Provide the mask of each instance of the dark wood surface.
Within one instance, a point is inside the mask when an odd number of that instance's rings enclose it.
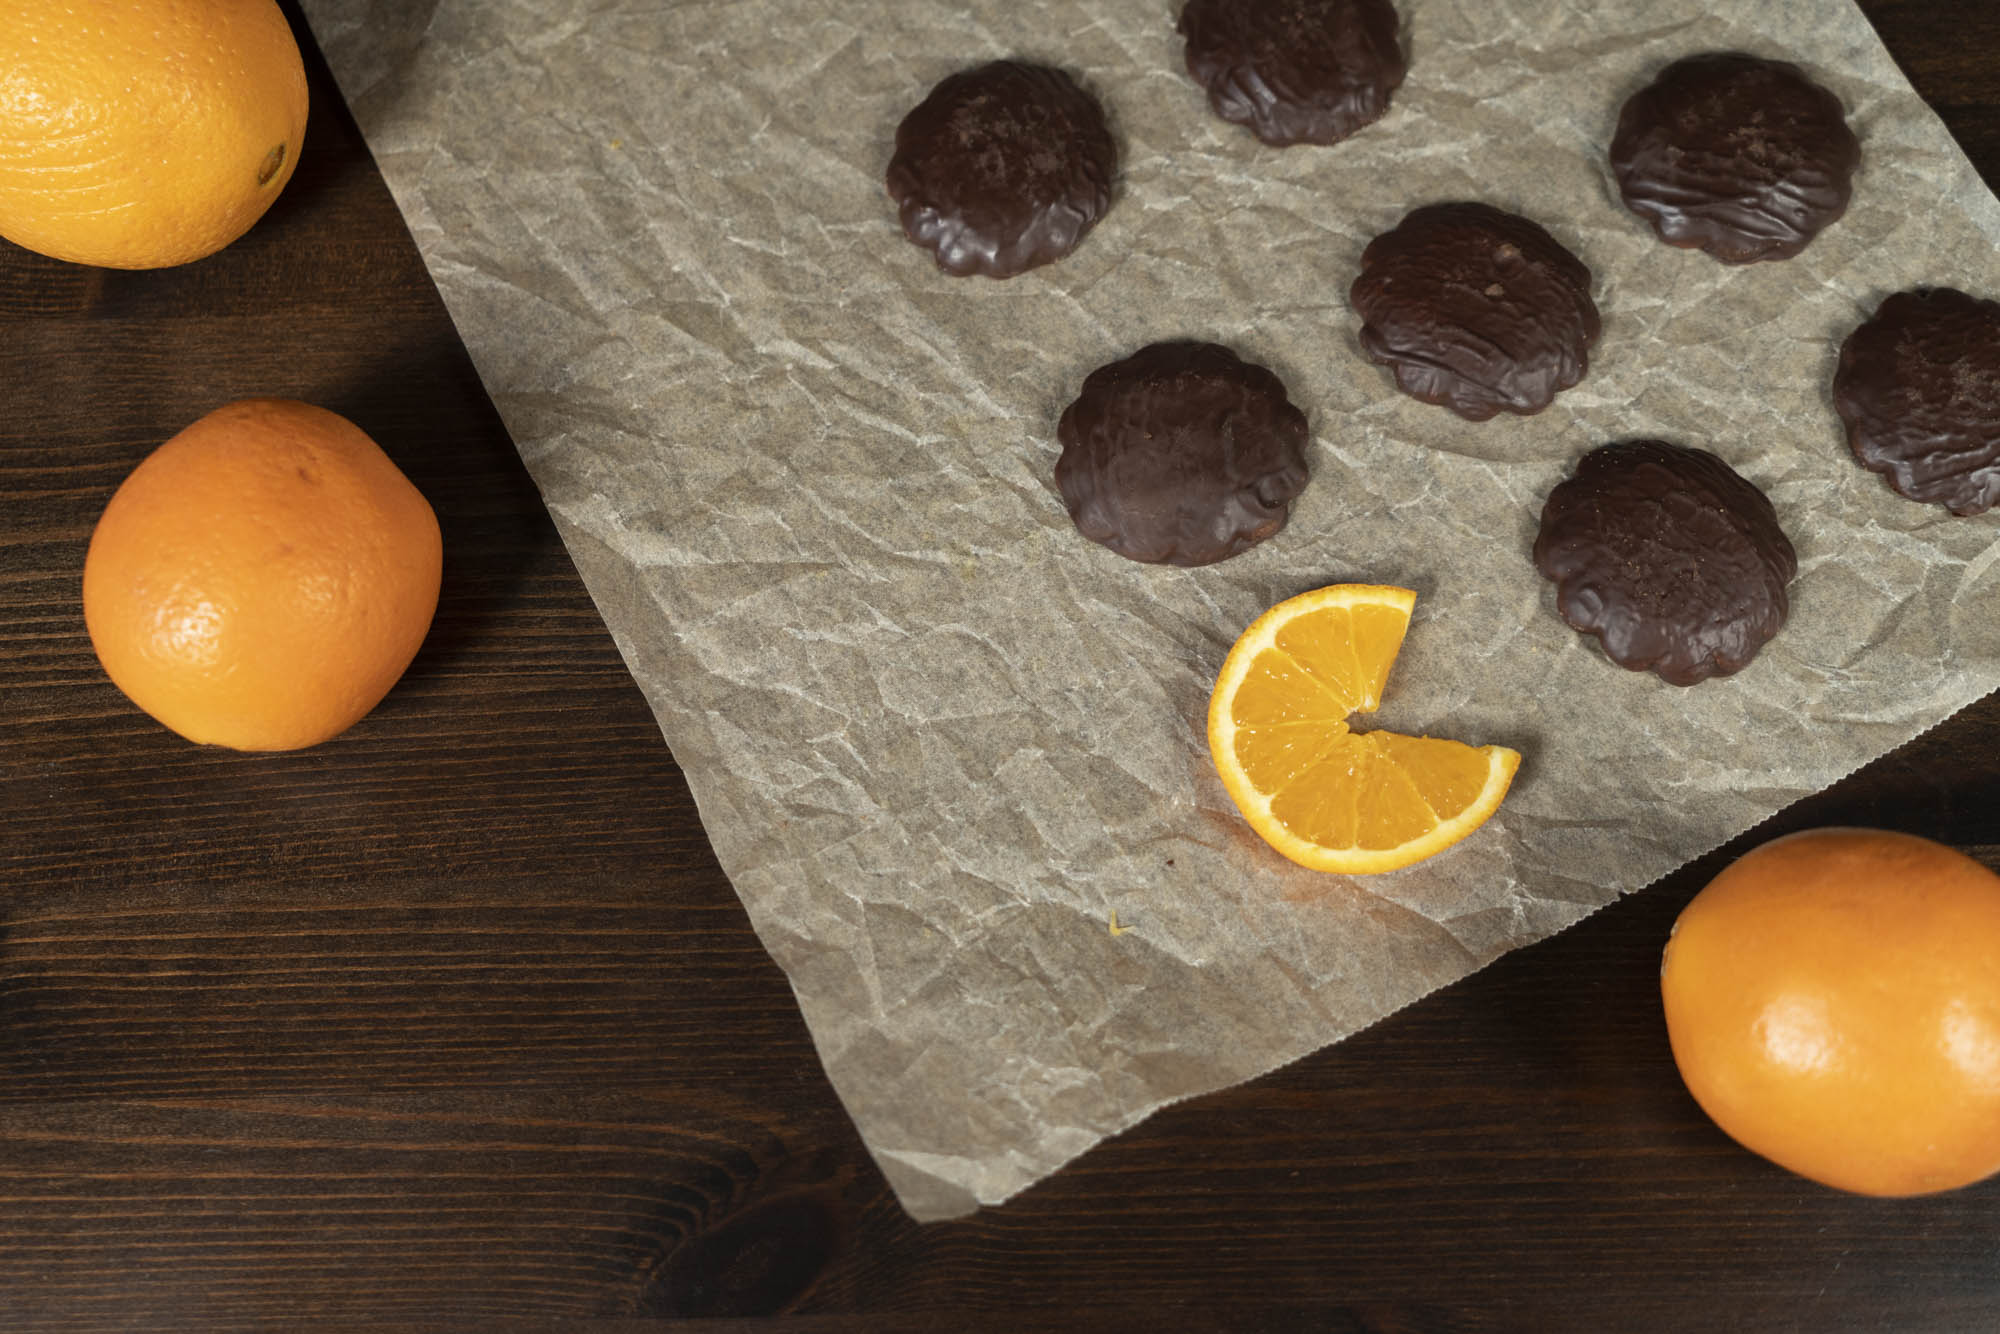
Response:
[[[1672,917],[1728,857],[1777,830],[1839,821],[1911,829],[2000,863],[2000,696],[1988,700],[1713,857],[1335,1047],[1254,1084],[1167,1110],[1004,1207],[921,1229],[902,1216],[828,1087],[784,978],[762,951],[707,845],[682,778],[572,568],[315,53],[313,121],[297,177],[265,222],[213,260],[156,273],[97,272],[0,247],[0,1330],[636,1329],[776,1327],[795,1330],[1989,1330],[2000,1328],[2000,1180],[1937,1198],[1892,1203],[1840,1196],[1738,1150],[1705,1120],[1675,1077],[1658,1009],[1657,956]],[[229,398],[277,392],[348,414],[399,458],[440,514],[448,560],[437,626],[405,680],[375,714],[337,742],[293,756],[251,757],[187,746],[132,710],[96,667],[78,605],[89,528],[118,481],[159,440]],[[1988,178],[2000,184],[2000,14],[1985,0],[1866,0],[1889,46]]]

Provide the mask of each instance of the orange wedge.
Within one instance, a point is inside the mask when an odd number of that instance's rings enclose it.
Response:
[[[1429,857],[1466,838],[1497,810],[1520,763],[1519,753],[1501,746],[1472,747],[1452,740],[1350,730],[1349,715],[1376,709],[1408,626],[1416,595],[1408,589],[1371,585],[1336,585],[1290,598],[1259,617],[1236,642],[1222,666],[1211,700],[1208,733],[1211,752],[1225,788],[1249,824],[1281,854],[1310,869],[1356,875],[1393,871]]]

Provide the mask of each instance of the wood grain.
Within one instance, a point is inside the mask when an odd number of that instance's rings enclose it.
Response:
[[[1813,1187],[1737,1149],[1706,1121],[1676,1080],[1657,1010],[1657,953],[1677,910],[1731,854],[1778,830],[1840,821],[1912,829],[2000,865],[2000,699],[1990,699],[1720,853],[1338,1046],[1248,1086],[1167,1110],[999,1210],[922,1229],[900,1214],[828,1087],[791,995],[714,862],[683,781],[563,551],[323,66],[309,50],[314,116],[297,177],[265,222],[213,260],[154,274],[109,273],[0,252],[0,998],[0,1329],[11,1331],[316,1329],[978,1331],[1982,1330],[2000,1327],[2000,1182],[1922,1201],[1863,1201]],[[157,442],[222,401],[261,392],[306,397],[350,416],[378,439],[434,502],[446,535],[446,582],[434,635],[384,706],[337,743],[290,757],[240,756],[187,747],[133,711],[95,667],[77,602],[89,527],[117,482]],[[1991,182],[2000,181],[2000,12],[1980,1],[1867,0],[1891,49]]]

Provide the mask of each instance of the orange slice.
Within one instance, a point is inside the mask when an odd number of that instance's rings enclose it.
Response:
[[[1359,875],[1407,867],[1462,840],[1491,816],[1505,796],[1520,761],[1518,752],[1499,746],[1476,748],[1452,740],[1350,730],[1348,715],[1378,708],[1389,672],[1406,632],[1416,595],[1408,589],[1370,585],[1336,585],[1300,595],[1269,609],[1242,634],[1225,660],[1212,695],[1208,724],[1210,749],[1224,786],[1249,824],[1281,854],[1311,869]]]

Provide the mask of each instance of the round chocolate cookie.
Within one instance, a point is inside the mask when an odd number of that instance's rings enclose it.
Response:
[[[1572,477],[1556,486],[1546,502],[1532,556],[1539,571],[1556,584],[1558,613],[1572,628],[1598,637],[1608,658],[1624,668],[1653,671],[1670,684],[1686,686],[1741,670],[1781,628],[1788,614],[1787,586],[1797,570],[1796,556],[1767,497],[1715,454],[1648,439],[1601,446],[1584,455]]]
[[[1945,287],[1893,293],[1843,344],[1833,383],[1834,405],[1846,425],[1850,446],[1861,466],[1883,475],[1893,490],[1913,500],[1943,504],[1953,515],[1980,515],[2000,500],[2000,304]]]
[[[1591,271],[1535,222],[1482,203],[1448,203],[1421,207],[1367,245],[1350,298],[1364,322],[1358,338],[1368,358],[1391,369],[1400,388],[1417,399],[1445,406],[1467,420],[1484,421],[1502,410],[1526,416],[1546,408],[1557,392],[1575,385],[1587,371],[1589,349],[1600,333],[1600,316],[1590,296]]]
[[[1222,120],[1249,127],[1264,143],[1281,147],[1300,143],[1333,144],[1382,117],[1408,68],[1398,41],[1399,18],[1391,0],[1188,0],[1178,22],[1189,73],[1206,90],[1213,110]]]
[[[1739,53],[1708,53],[1677,60],[1624,104],[1609,157],[1625,205],[1644,219],[1670,245],[1700,249],[1731,264],[1790,258],[1845,213],[1861,148],[1846,123],[1840,100],[1792,64]]]
[[[1135,561],[1197,567],[1234,556],[1283,529],[1291,501],[1307,485],[1307,422],[1276,375],[1215,344],[1179,340],[1154,344],[1091,373],[1060,419],[1056,433],[1063,448],[1054,475],[1068,512],[1081,534]]]
[[[1063,71],[1014,61],[999,61],[949,75],[900,123],[885,181],[909,240],[934,252],[937,265],[951,275],[1007,278],[1068,255],[1109,209],[1118,153],[1099,103]]]

